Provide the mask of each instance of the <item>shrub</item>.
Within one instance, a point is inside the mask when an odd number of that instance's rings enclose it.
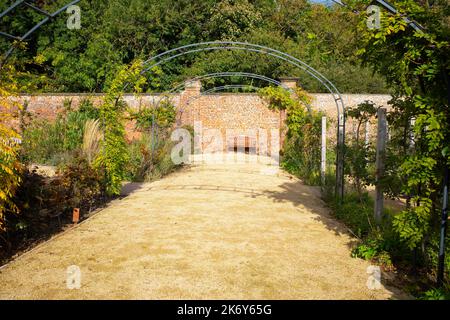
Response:
[[[356,257],[361,258],[365,260],[369,260],[382,265],[388,268],[392,268],[392,258],[390,252],[387,251],[387,243],[382,234],[379,230],[373,230],[365,239],[352,250],[352,257]]]
[[[28,162],[53,165],[52,159],[57,155],[64,151],[64,128],[59,117],[54,123],[44,119],[36,119],[30,120],[22,134],[23,136],[23,142],[21,148],[21,157],[24,162]]]
[[[375,149],[373,144],[369,142],[367,145],[363,135],[362,129],[377,112],[377,107],[372,101],[365,101],[356,106],[346,110],[346,116],[353,119],[355,122],[355,134],[347,139],[345,153],[346,158],[345,173],[349,176],[355,190],[361,196],[365,188],[369,185],[374,184],[374,174],[375,170],[374,166],[375,160]]]
[[[141,139],[132,142],[129,147],[130,161],[127,167],[128,177],[130,180],[137,181],[152,181],[160,178],[166,175],[175,169],[175,166],[171,159],[171,150],[174,144],[168,137],[168,132],[160,129],[158,134],[153,137],[150,133],[143,133],[140,138]]]
[[[321,152],[320,148],[321,130],[321,122],[322,114],[317,112],[306,110],[312,100],[310,96],[302,89],[298,89],[294,92],[290,92],[282,88],[266,87],[259,91],[260,96],[269,103],[269,109],[276,110],[287,110],[287,118],[286,122],[288,129],[287,136],[283,148],[282,167],[289,172],[302,178],[307,184],[316,185],[320,185],[320,160]]]
[[[129,148],[130,160],[128,167],[128,174],[131,179],[137,181],[150,181],[158,179],[167,174],[175,167],[171,159],[171,150],[173,143],[171,142],[169,133],[175,122],[176,118],[176,109],[169,99],[163,98],[157,105],[144,107],[137,111],[129,110],[130,118],[136,121],[136,128],[142,133],[140,139],[132,142]]]
[[[99,119],[100,115],[100,112],[98,108],[94,106],[94,105],[90,99],[86,98],[85,98],[81,100],[80,105],[78,109],[78,112],[85,115],[88,119]]]
[[[124,113],[125,109],[125,104],[122,98],[125,85],[132,84],[135,91],[140,93],[142,85],[146,82],[145,78],[141,75],[142,65],[142,61],[135,61],[129,66],[125,66],[118,72],[116,77],[107,91],[99,113],[104,135],[103,145],[97,158],[94,163],[95,167],[105,169],[107,193],[110,195],[118,195],[121,190],[121,183],[127,177],[126,168],[129,161],[129,157],[127,145],[125,139]]]
[[[38,174],[34,171],[26,170],[22,177],[23,182],[18,189],[14,199],[19,211],[20,215],[9,215],[7,221],[11,233],[20,232],[22,236],[28,238],[44,232],[48,232],[53,218],[59,215],[64,218],[66,214],[70,214],[73,208],[83,208],[86,212],[104,195],[103,178],[103,173],[95,170],[91,167],[85,158],[77,155],[71,163],[58,170],[57,175],[53,177],[45,177]]]
[[[81,208],[81,218],[96,205],[104,200],[105,189],[104,184],[104,173],[93,169],[85,158],[80,153],[71,162],[60,169],[54,177],[45,177],[38,174],[34,171],[25,170],[21,178],[22,182],[12,200],[17,206],[17,215],[10,211],[6,214],[4,219],[6,228],[3,239],[0,243],[0,261],[6,258],[17,249],[29,246],[30,242],[46,237],[61,229],[64,224],[71,223],[72,208]]]
[[[127,179],[140,182],[144,181],[146,175],[149,171],[153,170],[152,151],[152,143],[153,143],[151,134],[143,133],[139,139],[132,142],[129,146],[129,150],[130,160],[127,166]]]
[[[356,193],[349,193],[344,195],[344,197],[341,202],[335,198],[331,198],[329,204],[337,218],[342,221],[352,230],[354,234],[360,238],[369,234],[370,231],[373,230],[374,223],[373,214],[373,200],[369,197],[368,193],[363,193],[362,197]]]
[[[442,288],[433,288],[426,291],[418,298],[421,300],[450,300],[450,287],[446,286],[448,287]]]
[[[439,239],[440,239],[438,231],[435,231],[429,238],[426,244],[424,255],[425,261],[427,265],[434,267],[438,265],[439,243]],[[444,266],[445,270],[446,277],[449,287],[450,285],[450,246],[447,244],[450,244],[450,234],[447,232],[446,242],[446,246]],[[436,272],[432,272],[433,275]],[[435,268],[432,269],[435,270]]]
[[[174,144],[169,139],[165,139],[159,143],[156,150],[154,158],[153,170],[146,173],[145,180],[147,181],[151,181],[159,179],[173,171],[175,167],[176,167],[172,161],[171,156],[171,150]]]
[[[136,128],[142,131],[148,132],[155,126],[161,129],[169,129],[175,123],[176,115],[176,109],[175,107],[168,98],[163,98],[159,103],[153,106],[146,106],[142,108],[137,111],[129,110],[130,118],[136,121]]]
[[[305,123],[301,132],[293,132],[289,134],[284,144],[282,162],[282,167],[291,173],[301,178],[307,185],[320,185],[321,181],[320,168],[321,151],[319,147],[321,142],[321,115],[315,112],[308,115],[308,123]]]
[[[12,126],[12,122],[17,115],[17,109],[21,107],[12,101],[12,92],[18,88],[14,79],[15,71],[12,67],[5,67],[2,71],[0,79],[0,234],[6,230],[5,221],[5,215],[9,212],[17,212],[17,207],[12,199],[21,181],[20,177],[22,166],[19,160],[19,142],[21,138],[17,131]]]
[[[79,110],[72,110],[70,103],[66,101],[64,107],[64,111],[53,121],[36,117],[29,113],[26,109],[22,111],[21,120],[21,124],[23,135],[23,141],[21,151],[21,156],[23,161],[41,164],[54,165],[65,163],[67,158],[73,156],[72,152],[82,147],[86,121],[97,118],[98,112],[87,99],[81,103]]]

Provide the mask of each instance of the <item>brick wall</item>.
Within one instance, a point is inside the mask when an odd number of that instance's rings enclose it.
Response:
[[[268,131],[268,140],[271,140],[270,129],[276,129],[283,132],[285,115],[277,111],[272,111],[268,109],[266,104],[255,94],[243,94],[223,93],[200,95],[201,84],[192,82],[182,93],[172,95],[171,99],[179,111],[177,118],[178,124],[194,126],[194,121],[201,121],[203,129],[218,129],[225,139],[226,129],[248,131],[249,129],[256,130],[263,129]],[[71,105],[76,108],[83,99],[90,99],[96,105],[102,104],[103,95],[99,94],[91,95],[87,94],[47,94],[43,95],[20,96],[21,102],[28,100],[28,111],[49,119],[54,119],[57,113],[63,110],[64,101],[71,101]],[[328,94],[312,94],[314,100],[312,104],[313,109],[324,111],[331,120],[328,130],[330,139],[334,140],[336,133],[336,106],[332,96]],[[352,106],[369,99],[379,105],[387,106],[390,96],[386,95],[360,94],[342,94],[346,108]],[[125,95],[124,99],[130,107],[136,108],[154,103],[161,99],[161,95],[129,95]],[[347,134],[354,132],[356,125],[350,121],[347,121],[346,128]],[[131,138],[133,135],[133,123],[127,123],[127,130]],[[375,119],[370,128],[372,136],[375,132]],[[286,85],[292,87],[292,80],[287,80]],[[284,137],[282,133],[280,137],[281,143]],[[252,138],[251,144],[255,143]]]

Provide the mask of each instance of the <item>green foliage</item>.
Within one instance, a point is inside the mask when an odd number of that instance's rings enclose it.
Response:
[[[160,178],[174,170],[175,166],[171,159],[171,151],[174,144],[168,137],[168,131],[162,129],[158,129],[158,133],[153,136],[149,133],[143,133],[139,140],[134,141],[129,145],[130,161],[127,167],[128,178],[133,181],[152,181]]]
[[[115,1],[101,0],[84,0],[79,3],[82,14],[82,28],[78,30],[67,30],[65,18],[56,19],[33,35],[33,40],[23,44],[28,50],[18,51],[17,59],[26,66],[30,73],[20,76],[20,82],[32,82],[40,92],[104,92],[111,84],[116,74],[117,68],[139,58],[144,60],[166,50],[188,44],[205,41],[232,40],[266,45],[290,54],[308,63],[326,76],[343,92],[387,92],[384,80],[368,68],[360,66],[355,56],[357,35],[355,15],[337,6],[330,8],[304,0],[228,0],[224,1],[204,0],[119,0]],[[301,77],[303,86],[309,91],[325,92],[326,88],[305,72],[267,55],[232,51],[220,53],[214,52],[192,54],[174,59],[148,74],[148,90],[164,91],[172,87],[172,82],[184,79],[186,75],[196,75],[214,72],[235,70],[258,73],[273,78],[290,75]],[[20,14],[0,21],[0,28],[13,34],[23,34],[41,20],[41,15],[22,10]],[[39,1],[38,5],[51,13],[65,4],[64,0]],[[7,41],[0,43],[1,52],[7,51]]]
[[[446,7],[439,3],[423,6],[412,0],[392,2],[399,12],[394,15],[385,13],[382,18],[381,28],[367,31],[365,14],[361,13],[360,28],[360,56],[378,72],[384,75],[389,83],[395,90],[396,96],[407,96],[403,102],[397,101],[396,107],[408,117],[416,117],[414,129],[415,141],[414,151],[406,153],[400,166],[400,175],[404,178],[403,191],[410,199],[408,208],[396,216],[393,223],[402,240],[412,249],[424,245],[427,238],[439,218],[438,210],[441,194],[439,184],[442,179],[442,169],[450,160],[443,150],[448,150],[450,139],[450,127],[446,125],[449,111],[446,83],[448,83],[448,69],[450,53],[450,45],[448,41],[450,30],[448,23],[442,18],[445,14]],[[408,26],[404,19],[405,14],[425,27],[425,32],[418,32]]]
[[[259,91],[260,96],[267,101],[269,109],[276,110],[285,110],[287,114],[286,124],[288,129],[287,136],[283,150],[282,167],[286,169],[287,171],[300,177],[307,183],[313,185],[320,185],[320,148],[316,147],[320,145],[321,133],[321,122],[322,114],[315,111],[308,111],[307,108],[311,102],[311,98],[305,91],[301,89],[291,92],[279,87],[266,87]]]
[[[268,104],[268,108],[272,110],[285,110],[287,114],[286,124],[288,128],[288,135],[298,135],[304,130],[304,126],[310,124],[314,118],[318,118],[318,114],[308,113],[308,109],[311,103],[312,99],[307,92],[300,88],[296,89],[294,93],[280,87],[266,87],[259,90],[259,94]]]
[[[176,167],[172,161],[171,156],[171,151],[174,145],[175,144],[169,140],[171,139],[163,139],[157,146],[156,151],[154,157],[154,169],[146,174],[146,181],[151,181],[159,179],[163,177],[176,169]]]
[[[139,139],[135,140],[130,143],[128,148],[130,157],[127,167],[127,179],[134,181],[140,182],[145,180],[147,173],[153,169],[152,152],[152,147],[155,143],[154,139],[152,139],[152,135],[147,133],[143,133]]]
[[[420,300],[450,300],[450,288],[433,288],[425,292],[420,296]]]
[[[136,121],[136,128],[143,131],[150,131],[153,125],[157,126],[159,128],[166,129],[171,127],[175,123],[176,117],[176,112],[175,107],[168,99],[164,99],[158,102],[155,106],[148,106],[141,108],[137,111],[130,110],[130,118]]]
[[[89,119],[98,119],[99,117],[99,109],[95,107],[93,103],[90,99],[86,98],[81,100],[80,105],[77,111],[84,116]]]
[[[342,221],[351,229],[354,234],[360,238],[366,236],[374,229],[373,206],[373,200],[369,197],[368,193],[363,193],[362,195],[355,193],[349,193],[344,195],[344,199],[341,201],[334,197],[328,199],[332,200],[328,202],[329,206],[333,209],[334,214],[338,219]]]
[[[400,256],[404,257],[405,253],[404,248],[399,244],[399,240],[397,234],[393,232],[391,219],[394,214],[388,210],[385,209],[383,221],[380,225],[376,225],[373,214],[373,201],[367,192],[361,194],[357,193],[346,193],[341,201],[335,198],[333,193],[334,189],[333,179],[327,178],[327,184],[324,189],[324,199],[333,211],[334,216],[345,224],[353,235],[362,240],[352,251],[352,257],[356,257],[371,261],[382,265],[386,268],[392,268],[394,259]]]
[[[393,264],[392,257],[393,251],[387,234],[384,234],[378,230],[372,230],[368,236],[359,244],[352,250],[352,257],[356,257],[361,258],[365,260],[369,260],[375,263],[383,265],[386,268],[392,268]]]
[[[176,119],[176,109],[169,99],[165,98],[156,105],[143,108],[135,112],[130,109],[130,118],[136,121],[136,127],[141,131],[141,135],[139,139],[131,142],[129,146],[130,161],[127,168],[128,178],[134,181],[151,181],[160,178],[174,170],[176,168],[171,159],[171,151],[174,145],[170,138],[170,133]],[[193,137],[193,127],[187,127],[191,134]],[[154,120],[154,128],[152,125]]]
[[[54,164],[51,161],[55,155],[61,154],[64,150],[64,138],[61,120],[57,119],[54,123],[44,119],[36,119],[30,121],[27,125],[25,131],[23,131],[23,142],[21,151],[23,160],[26,162],[30,162],[44,164]]]
[[[377,254],[378,252],[376,244],[375,245],[371,244],[367,244],[363,243],[355,248],[352,252],[352,257],[354,257],[361,258],[365,260],[370,260],[374,258]]]
[[[282,166],[285,170],[302,178],[304,182],[310,185],[320,185],[321,181],[320,172],[320,164],[321,150],[317,147],[320,145],[321,129],[321,122],[322,114],[314,112],[307,116],[307,123],[304,123],[302,128],[289,134],[285,142],[283,151]],[[300,119],[297,114],[294,114],[296,119]],[[293,125],[293,120],[291,120]]]
[[[414,149],[412,143],[413,133],[413,129],[411,125],[411,120],[414,116],[413,111],[414,106],[410,98],[404,97],[394,96],[389,103],[392,109],[387,114],[387,119],[389,126],[389,139],[387,142],[385,156],[385,174],[380,182],[388,196],[395,198],[406,196],[408,204],[412,194],[405,194],[403,188],[407,183],[407,177],[399,168],[399,164],[403,163],[408,156],[414,153]]]
[[[72,153],[81,147],[83,140],[84,129],[86,121],[90,119],[97,119],[99,111],[92,104],[89,100],[83,100],[78,110],[73,110],[69,101],[65,103],[63,111],[59,113],[54,121],[41,118],[30,113],[25,108],[21,113],[21,124],[23,139],[21,150],[22,159],[26,162],[30,162],[39,164],[58,165],[66,161],[66,158],[70,158]]]
[[[345,173],[349,176],[355,190],[361,196],[363,192],[364,188],[374,183],[374,174],[375,170],[373,166],[375,159],[375,154],[374,145],[369,142],[367,145],[362,132],[366,124],[372,118],[373,118],[377,111],[376,105],[370,101],[366,101],[346,110],[346,116],[354,121],[355,127],[356,129],[353,135],[347,137],[345,152],[346,158]]]
[[[218,2],[212,7],[209,20],[205,27],[205,31],[210,39],[225,40],[237,40],[244,34],[254,29],[261,24],[262,20],[261,14],[254,5],[245,0],[224,0]]]
[[[432,235],[428,237],[427,245],[425,250],[424,257],[424,261],[426,265],[436,266],[438,265],[439,243],[439,234],[438,230],[435,230]],[[445,253],[444,268],[445,276],[447,280],[447,284],[450,289],[450,246],[447,245],[445,249],[446,249]],[[447,232],[446,243],[448,244],[450,240],[450,236]],[[435,274],[434,270],[430,273]]]
[[[124,117],[125,105],[122,99],[125,85],[131,85],[135,92],[140,92],[142,86],[145,82],[145,78],[141,77],[142,62],[138,60],[129,65],[120,69],[105,96],[104,102],[100,108],[100,119],[104,133],[104,141],[100,152],[95,162],[95,167],[105,169],[107,192],[110,195],[119,195],[121,188],[121,182],[126,178],[126,166],[129,160],[129,156],[125,136]]]

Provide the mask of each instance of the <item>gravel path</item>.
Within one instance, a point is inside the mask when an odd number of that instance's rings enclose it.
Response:
[[[329,216],[316,188],[304,186],[299,180],[281,172],[275,174],[262,165],[250,164],[234,165],[199,165],[184,169],[154,183],[143,184],[127,197],[113,202],[106,208],[84,222],[23,255],[0,270],[0,299],[95,299],[99,298],[126,299],[394,299],[405,297],[397,290],[383,286],[380,290],[368,290],[366,283],[368,262],[349,257],[353,240],[346,232],[344,227]],[[81,289],[68,290],[66,286],[67,268],[76,264],[81,270]]]

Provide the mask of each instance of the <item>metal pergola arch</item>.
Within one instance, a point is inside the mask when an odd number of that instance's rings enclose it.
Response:
[[[217,86],[202,92],[201,93],[200,95],[192,97],[188,99],[187,104],[200,98],[204,95],[219,91],[222,91],[230,89],[243,89],[250,88],[256,90],[258,90],[262,88],[251,85],[224,85],[222,86]],[[286,87],[280,82],[276,80],[272,79],[274,84],[283,88],[289,91],[292,91],[292,89]],[[308,103],[306,106],[309,112],[311,112],[311,107]]]
[[[320,76],[316,79],[320,81],[320,77],[322,77],[332,86],[329,88],[323,83],[331,93],[332,93],[338,108],[338,138],[337,167],[336,174],[337,178],[336,193],[338,195],[342,198],[343,194],[343,166],[345,127],[345,117],[344,112],[342,112],[342,117],[339,113],[339,104],[343,105],[341,110],[344,111],[344,104],[339,93],[332,83],[320,74],[317,72]],[[22,5],[26,6],[45,16],[46,17],[28,31],[23,36],[16,36],[0,31],[0,37],[17,41],[24,41],[32,34],[49,21],[72,5],[79,3],[82,0],[74,0],[52,13],[47,12],[31,4],[34,0],[18,0],[0,14],[0,20],[16,8],[20,7]],[[438,284],[442,284],[443,273],[443,269],[441,266],[441,260],[443,260],[445,243],[444,242],[446,226],[446,218],[442,222],[440,247],[441,247],[438,281]],[[375,3],[379,4],[392,13],[397,13],[396,8],[383,0],[374,0]],[[10,54],[14,51],[15,47],[13,43],[2,59],[0,59],[0,70],[1,70]],[[405,16],[405,21],[414,29],[418,32],[423,32],[423,27],[406,17]],[[347,6],[342,0],[331,0],[336,4],[347,7]],[[336,90],[339,99],[331,92],[331,88]],[[155,58],[177,49],[173,49],[154,57]],[[342,164],[342,168],[338,167],[340,162]],[[448,166],[446,169],[448,174]],[[315,71],[314,69],[308,66],[311,69]],[[293,58],[293,57],[286,54],[288,56]]]
[[[442,287],[444,279],[445,269],[445,258],[447,226],[449,197],[448,198],[450,167],[445,165],[443,184],[442,189],[443,189],[441,221],[440,230],[439,250],[438,259],[437,275],[436,280],[438,287]],[[408,17],[409,16],[403,15],[403,20],[418,33],[425,33],[426,29],[424,27]],[[374,3],[380,5],[392,14],[397,14],[399,13],[396,7],[384,0],[374,0]],[[450,105],[450,82],[448,81],[447,70],[442,70],[447,83],[448,98],[448,102]],[[331,0],[344,8],[352,9],[348,5],[340,0]]]
[[[147,72],[153,68],[166,62],[181,56],[191,53],[216,50],[241,50],[263,54],[277,58],[297,67],[306,72],[311,76],[324,85],[333,97],[337,108],[338,116],[337,144],[336,167],[336,195],[342,199],[344,191],[344,155],[345,133],[345,108],[343,100],[339,92],[332,82],[330,81],[319,72],[304,62],[284,52],[265,46],[242,42],[222,41],[215,41],[213,42],[202,42],[183,46],[166,51],[155,56],[145,61],[143,73]],[[46,23],[72,5],[76,4],[82,0],[74,0],[59,9],[53,13],[49,13],[31,4],[31,0],[18,0],[6,10],[0,14],[0,19],[22,5],[26,6],[45,16],[45,18],[23,35],[19,37],[5,33],[0,33],[0,36],[20,41],[23,41]],[[15,48],[13,43],[5,55],[5,61]],[[4,63],[0,63],[1,68]]]
[[[178,90],[187,84],[204,79],[209,79],[227,77],[242,77],[256,79],[261,80],[266,82],[283,88],[289,91],[293,90],[283,85],[280,81],[261,75],[252,73],[240,72],[219,72],[217,73],[211,73],[195,77],[186,81],[169,91],[170,94]],[[195,100],[201,97],[201,95],[189,98],[186,103],[187,105],[193,100]],[[226,86],[221,86],[225,89]],[[183,110],[180,111],[183,112]],[[158,103],[159,105],[159,100]]]
[[[171,89],[168,93],[172,93],[177,91],[187,84],[197,81],[205,79],[217,78],[222,77],[243,77],[261,80],[270,83],[280,86],[284,88],[289,91],[293,90],[284,85],[279,81],[266,76],[253,73],[243,72],[214,72],[216,73],[211,73],[194,77],[183,82],[177,86]]]
[[[332,95],[336,105],[338,117],[337,126],[336,174],[336,181],[335,194],[339,199],[343,199],[344,191],[344,163],[345,141],[345,106],[340,93],[337,89],[334,84],[319,72],[301,60],[281,51],[268,47],[260,45],[243,42],[225,41],[212,41],[210,42],[203,42],[191,44],[168,50],[152,57],[143,63],[143,70],[140,74],[145,74],[154,68],[167,62],[182,56],[193,53],[205,52],[219,50],[238,50],[259,53],[274,57],[284,61],[306,72],[322,84],[328,91]]]
[[[29,30],[21,36],[12,35],[8,33],[0,31],[0,36],[12,40],[22,42],[26,40],[31,35],[49,21],[57,16],[71,6],[77,4],[82,0],[73,0],[52,13],[46,11],[32,4],[35,0],[18,0],[0,14],[0,20],[6,16],[11,13],[16,9],[20,9],[22,7],[27,7],[44,16],[42,20]],[[0,69],[1,69],[10,55],[14,51],[15,47],[14,42],[4,55],[0,63]]]
[[[175,93],[188,84],[205,79],[210,79],[224,77],[244,77],[261,80],[284,88],[289,91],[293,90],[283,85],[280,81],[261,75],[252,73],[240,72],[219,72],[217,73],[211,73],[195,77],[187,80],[174,87],[165,94],[169,95]],[[155,124],[154,113],[152,116],[152,136],[155,136]],[[158,107],[164,97],[163,94],[157,101],[156,104],[153,100],[154,107]],[[187,103],[193,98],[197,98],[201,96],[195,96],[188,100]],[[181,114],[185,111],[182,107]],[[153,149],[153,143],[152,145],[152,151]]]

